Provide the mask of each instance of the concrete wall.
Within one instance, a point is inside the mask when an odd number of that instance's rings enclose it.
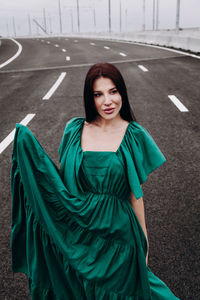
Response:
[[[180,49],[185,51],[189,51],[200,54],[200,30],[184,30],[177,33],[174,31],[151,31],[139,32],[117,33],[110,33],[112,34],[104,33],[88,33],[74,34],[71,36],[77,36],[99,38],[113,39],[131,41],[143,43],[156,45],[177,48],[175,49]]]

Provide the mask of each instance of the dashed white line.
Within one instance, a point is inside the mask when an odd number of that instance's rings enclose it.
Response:
[[[187,112],[189,111],[181,102],[175,95],[168,95],[169,98],[176,106],[181,112]]]
[[[0,144],[0,154],[5,150],[14,139],[14,137],[16,129],[14,129]],[[29,114],[19,123],[25,126],[32,120],[35,115],[36,114]]]
[[[63,53],[64,52],[68,51],[66,49],[62,49]]]
[[[144,72],[148,72],[148,69],[142,65],[138,65],[139,68]]]
[[[110,47],[106,46],[103,47],[108,50],[110,49]]]
[[[50,44],[50,41],[47,41],[47,44]]]
[[[66,56],[66,61],[70,61],[70,56]]]
[[[90,45],[95,46],[95,43],[91,42]]]
[[[58,79],[57,80],[51,88],[47,93],[42,99],[45,100],[51,99],[50,98],[56,90],[61,83],[65,77],[66,76],[66,72],[62,72]]]
[[[77,41],[79,40],[74,40],[75,43],[79,42]]]
[[[120,52],[119,54],[124,57],[127,56],[125,53]]]
[[[0,68],[2,68],[6,65],[13,61],[15,59],[21,54],[22,50],[22,45],[20,43],[13,39],[10,39],[15,43],[16,43],[18,47],[18,52],[17,50],[16,54],[6,61],[4,63],[0,64]]]
[[[59,47],[59,45],[57,44],[53,45],[56,47]]]

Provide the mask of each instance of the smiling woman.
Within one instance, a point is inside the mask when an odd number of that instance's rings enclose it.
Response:
[[[164,163],[166,159],[147,130],[137,123],[130,108],[125,83],[118,69],[114,66],[107,63],[93,65],[86,76],[84,91],[85,117],[75,117],[67,122],[59,149],[61,166],[59,170],[34,136],[25,126],[17,124],[12,156],[12,172],[11,177],[12,201],[12,266],[13,272],[22,272],[28,275],[30,292],[33,300],[104,300],[178,300],[166,285],[152,273],[148,264],[149,245],[145,220],[142,184],[146,181],[149,174]]]

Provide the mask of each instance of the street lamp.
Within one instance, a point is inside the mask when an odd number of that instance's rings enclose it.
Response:
[[[177,0],[176,15],[176,31],[178,34],[180,27],[179,29],[180,17],[180,0]]]

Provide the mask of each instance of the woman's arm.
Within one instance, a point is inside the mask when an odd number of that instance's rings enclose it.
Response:
[[[146,259],[146,264],[148,264],[148,261],[149,245],[147,232],[145,218],[145,213],[144,206],[143,197],[141,197],[138,199],[137,200],[132,192],[131,191],[130,202],[131,204],[139,221],[145,235],[147,240],[147,245],[148,247]]]

